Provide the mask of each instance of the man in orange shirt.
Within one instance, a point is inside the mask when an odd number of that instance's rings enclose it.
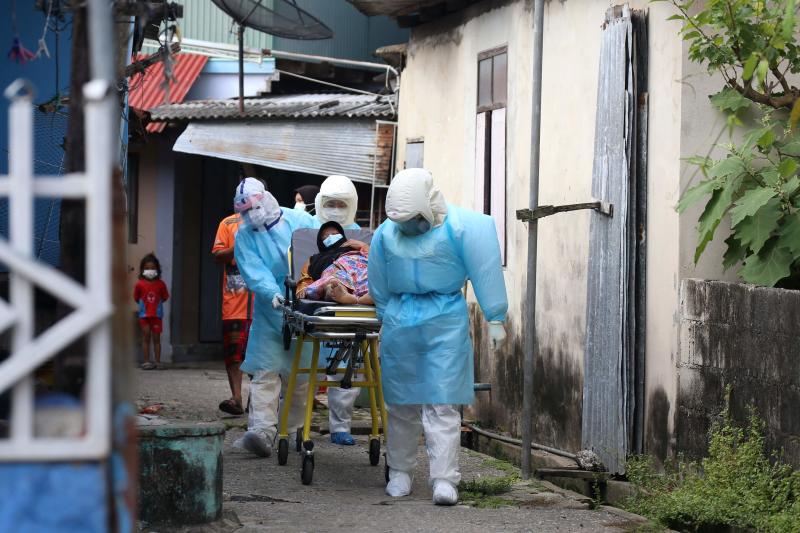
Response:
[[[224,265],[224,271],[222,285],[222,311],[224,359],[232,394],[232,398],[219,403],[219,410],[234,415],[244,415],[241,390],[242,376],[240,366],[246,351],[249,330],[252,319],[253,295],[248,290],[235,262],[234,255],[235,236],[241,221],[239,214],[233,214],[223,219],[219,225],[212,251],[216,261]]]

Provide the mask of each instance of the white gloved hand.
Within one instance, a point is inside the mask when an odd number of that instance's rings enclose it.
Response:
[[[489,333],[489,337],[491,341],[493,349],[497,349],[500,344],[504,341],[506,337],[506,333],[504,323],[499,321],[493,321],[488,323]]]
[[[272,303],[272,307],[275,309],[279,309],[284,302],[284,298],[281,294],[277,293],[273,296]]]

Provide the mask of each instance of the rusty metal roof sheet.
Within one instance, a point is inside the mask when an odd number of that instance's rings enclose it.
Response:
[[[128,102],[131,107],[145,111],[163,104],[166,98],[166,92],[163,86],[164,78],[164,66],[162,61],[148,67],[145,71],[132,75],[129,80],[129,91]],[[209,57],[193,54],[181,53],[174,56],[173,71],[175,82],[170,82],[169,98],[171,102],[181,102],[194,83],[207,61]],[[152,122],[147,125],[147,132],[159,132],[163,130],[166,124]],[[142,59],[147,56],[134,57],[134,60]]]
[[[384,95],[380,96],[338,93],[327,93],[323,94],[307,94],[285,95],[244,99],[244,113],[240,115],[238,99],[220,100],[200,100],[159,106],[150,111],[151,121],[156,122],[205,120],[218,120],[292,118],[367,118],[394,119],[396,115],[396,100],[394,95]]]
[[[177,152],[231,160],[274,168],[323,176],[338,174],[345,175],[355,181],[371,183],[376,170],[377,144],[377,128],[375,122],[369,118],[291,119],[283,118],[274,120],[242,121],[192,121],[176,141],[173,150]],[[376,176],[376,182],[382,184],[386,179]]]

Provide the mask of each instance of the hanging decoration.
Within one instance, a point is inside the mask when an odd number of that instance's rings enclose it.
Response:
[[[16,10],[16,0],[11,0],[11,13],[13,38],[11,47],[7,55],[8,58],[13,60],[19,64],[23,64],[30,60],[34,59],[36,55],[25,47],[24,46],[21,41],[18,29]]]

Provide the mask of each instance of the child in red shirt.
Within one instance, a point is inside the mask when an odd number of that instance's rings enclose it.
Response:
[[[160,361],[161,350],[160,337],[163,327],[162,323],[163,313],[163,302],[169,299],[169,295],[166,285],[161,279],[161,269],[160,264],[156,256],[151,253],[141,259],[139,279],[134,289],[133,297],[139,308],[138,314],[140,327],[142,332],[142,346],[144,362],[141,368],[145,370],[150,370],[156,368],[161,368]],[[155,364],[150,362],[150,342],[152,338]]]

